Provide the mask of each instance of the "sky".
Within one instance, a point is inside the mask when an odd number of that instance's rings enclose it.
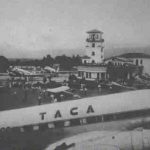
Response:
[[[120,51],[125,48],[130,49],[140,47],[150,47],[150,34],[149,30],[150,26],[150,0],[0,0],[0,55],[3,55],[9,58],[41,58],[47,54],[54,56],[64,54],[68,55],[77,54],[84,54],[86,44],[85,40],[87,37],[87,31],[93,29],[98,29],[104,32],[103,36],[105,40],[105,51],[106,55],[114,54],[113,53],[115,49]]]

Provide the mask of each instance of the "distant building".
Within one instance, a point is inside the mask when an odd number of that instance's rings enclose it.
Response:
[[[106,75],[106,67],[103,63],[104,57],[104,45],[103,47],[104,39],[102,37],[103,32],[95,29],[87,32],[88,36],[88,38],[86,40],[85,54],[82,58],[82,65],[80,66],[78,66],[78,78],[83,79],[81,78],[85,78],[87,80],[105,80],[107,76]]]
[[[117,57],[111,57],[104,60],[104,63],[107,64],[111,62],[113,65],[117,66],[124,65],[128,65],[133,64],[133,60],[132,59],[120,57],[116,56]]]
[[[97,80],[105,80],[107,78],[106,73],[106,66],[102,65],[101,66],[99,65],[82,65],[84,66],[79,66],[78,69],[78,78],[83,79],[81,78],[85,78],[87,80],[92,80],[90,81]]]
[[[131,59],[132,60],[134,65],[139,66],[143,66],[143,73],[146,73],[150,75],[150,55],[143,53],[126,53],[119,56],[124,58]]]
[[[137,75],[141,75],[143,70],[143,66],[141,66],[134,64],[134,60],[130,58],[127,58],[121,55],[122,56],[117,56],[108,58],[104,60],[104,63],[107,64],[107,73],[109,77],[109,79],[113,80],[117,80],[122,79],[120,80],[126,81],[130,79],[131,79]]]

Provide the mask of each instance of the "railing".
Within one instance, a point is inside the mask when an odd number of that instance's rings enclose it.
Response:
[[[98,40],[94,39],[91,39],[87,38],[86,41],[89,42],[102,42],[100,43],[104,42],[104,39],[96,39]]]
[[[84,64],[79,65],[82,66],[89,66],[102,67],[106,67],[108,65],[104,64],[94,63],[86,63]]]

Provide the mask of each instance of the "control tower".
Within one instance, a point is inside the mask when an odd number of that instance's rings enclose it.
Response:
[[[103,42],[104,44],[104,39],[102,37],[103,32],[96,29],[92,30],[91,30],[87,32],[88,36],[86,40],[86,46],[85,50],[86,55],[82,57],[82,63],[85,64],[99,64],[103,62],[104,58],[104,47]]]

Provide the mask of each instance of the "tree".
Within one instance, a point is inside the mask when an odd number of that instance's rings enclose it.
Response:
[[[42,66],[53,66],[54,62],[54,59],[50,56],[52,55],[48,55],[45,57],[43,57],[42,62]]]
[[[49,66],[53,67],[54,63],[60,64],[60,68],[64,70],[70,70],[74,67],[72,66],[76,66],[81,65],[82,61],[81,62],[81,57],[78,55],[74,56],[76,55],[74,55],[71,57],[65,55],[59,56],[54,57],[56,58],[51,57],[51,55],[49,54],[45,56],[45,58],[44,56],[42,60],[38,59],[32,59],[26,60],[18,59],[15,61],[10,61],[11,66],[12,65],[23,66],[21,65],[25,66],[23,65],[28,66],[40,66],[42,67]]]
[[[0,56],[0,72],[3,73],[1,72],[6,72],[9,66],[9,62],[8,59],[3,56]]]
[[[72,57],[72,62],[73,66],[77,66],[82,64],[82,61],[80,56],[78,55],[75,56],[74,54]]]
[[[60,66],[60,67],[65,70],[70,70],[71,69],[73,65],[72,64],[72,59],[71,58],[66,56],[67,55],[64,55],[60,56],[56,56],[55,58],[55,62],[61,65]]]

